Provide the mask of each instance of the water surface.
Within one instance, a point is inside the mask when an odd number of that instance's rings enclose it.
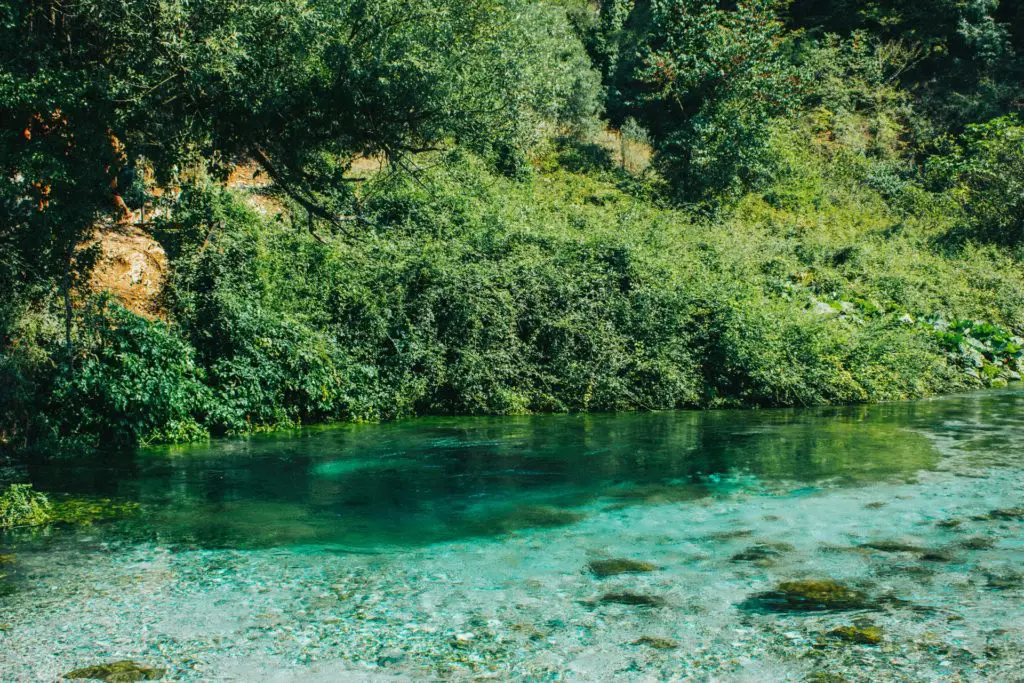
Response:
[[[350,425],[85,460],[34,462],[23,475],[56,497],[81,496],[137,502],[139,513],[117,521],[0,537],[0,554],[15,555],[0,605],[0,679],[47,680],[82,665],[127,658],[162,666],[173,680],[354,680],[391,679],[642,680],[806,680],[818,671],[840,671],[850,680],[1009,680],[1021,663],[1023,524],[1011,511],[1024,506],[1024,390],[1014,389],[912,403],[824,409],[478,419],[422,419],[387,425]],[[862,609],[794,614],[749,609],[752,597],[800,579],[834,580],[871,599]],[[827,634],[858,619],[883,630],[881,644],[847,643]],[[655,571],[602,577],[587,569],[593,561],[618,558],[647,562]],[[623,604],[607,596],[650,597],[652,605]]]

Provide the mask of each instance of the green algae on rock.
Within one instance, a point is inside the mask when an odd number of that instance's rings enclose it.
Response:
[[[667,604],[664,598],[655,595],[641,594],[629,592],[606,593],[600,598],[600,602],[604,603],[619,604],[632,606],[651,607],[661,607]]]
[[[671,650],[676,649],[680,646],[678,642],[668,638],[652,636],[644,636],[630,643],[633,645],[646,646],[661,650]]]
[[[138,681],[152,681],[162,679],[166,674],[166,669],[148,667],[129,660],[123,660],[115,662],[84,667],[65,674],[63,678],[67,680],[99,680],[111,683],[132,683]]]
[[[97,522],[108,521],[131,516],[138,513],[142,507],[137,503],[129,501],[118,501],[107,498],[66,498],[54,502],[52,507],[51,522],[81,526],[88,526]]]
[[[855,644],[872,645],[877,645],[881,643],[883,639],[883,632],[881,628],[873,625],[869,626],[862,626],[853,625],[840,627],[829,631],[828,637]]]
[[[16,559],[16,555],[12,554],[7,554],[3,555],[0,555],[0,566],[10,565],[14,563]]]
[[[612,559],[591,561],[587,566],[590,572],[599,578],[603,578],[628,573],[644,573],[656,571],[659,568],[655,565],[647,562],[623,558],[614,558]]]
[[[996,509],[989,512],[986,517],[992,519],[1006,521],[1020,521],[1024,520],[1024,507],[1015,507],[1013,508]]]
[[[730,557],[732,562],[750,562],[762,565],[768,565],[773,564],[776,559],[785,553],[795,551],[794,547],[787,543],[760,543],[752,546]]]
[[[742,603],[740,607],[755,611],[784,612],[798,612],[847,611],[872,608],[878,606],[864,592],[850,588],[833,580],[804,580],[786,581],[779,583],[775,590],[755,594]]]
[[[987,582],[987,587],[994,590],[1012,590],[1024,587],[1024,575],[1012,570],[1006,570],[999,572],[988,572],[985,574]]]
[[[995,540],[989,537],[983,536],[974,536],[963,540],[959,544],[960,547],[971,550],[986,550],[994,548],[996,544]]]
[[[918,553],[925,552],[925,549],[913,544],[900,541],[890,540],[881,540],[877,541],[873,541],[861,544],[860,547],[887,553],[896,553],[900,552],[913,553]]]

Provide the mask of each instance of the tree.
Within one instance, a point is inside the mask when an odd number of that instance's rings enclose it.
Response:
[[[638,96],[642,118],[657,140],[659,162],[684,199],[695,200],[730,194],[754,184],[769,173],[768,144],[772,119],[788,113],[796,104],[799,80],[786,52],[784,29],[776,14],[781,5],[775,0],[750,0],[727,10],[714,0],[653,0],[650,4],[650,22],[636,76],[644,87]]]
[[[75,252],[98,218],[126,211],[118,178],[142,160],[154,170],[157,182],[168,183],[195,167],[222,173],[239,159],[255,159],[289,197],[308,213],[310,229],[350,230],[362,220],[350,166],[358,155],[385,155],[398,169],[413,167],[413,155],[448,144],[464,144],[501,159],[518,158],[542,119],[561,121],[596,111],[596,78],[588,80],[586,59],[561,10],[525,0],[423,0],[412,5],[401,0],[280,0],[272,3],[235,0],[29,0],[0,6],[0,239],[6,256],[0,284],[10,289],[61,280],[66,304],[68,345],[71,339],[71,290],[75,276],[89,267]]]

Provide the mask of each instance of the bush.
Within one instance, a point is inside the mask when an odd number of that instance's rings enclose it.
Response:
[[[958,227],[961,235],[968,238],[1004,244],[1024,244],[1024,125],[1017,116],[1012,115],[995,119],[983,124],[970,125],[957,143],[947,141],[948,151],[929,160],[927,174],[934,190],[950,193],[959,204],[960,212]]]
[[[8,529],[25,526],[34,526],[48,523],[51,519],[52,507],[45,494],[35,491],[30,484],[15,484],[10,486],[0,494],[0,530]]]
[[[133,446],[139,443],[186,441],[205,437],[206,431],[200,423],[208,403],[208,392],[202,382],[203,372],[195,363],[193,351],[166,323],[147,320],[126,310],[102,294],[88,303],[80,323],[80,348],[73,365],[62,364],[57,372],[51,400],[59,431],[63,436],[92,435],[104,446]]]

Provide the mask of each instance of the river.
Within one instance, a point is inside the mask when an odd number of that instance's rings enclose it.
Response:
[[[1024,663],[1024,389],[1018,388],[909,403],[821,409],[482,418],[427,418],[382,425],[347,425],[125,454],[32,463],[22,475],[51,496],[132,503],[122,519],[0,535],[5,590],[0,593],[0,681],[52,680],[80,668],[129,659],[166,680],[277,681],[519,680],[524,681],[1020,681]]]

